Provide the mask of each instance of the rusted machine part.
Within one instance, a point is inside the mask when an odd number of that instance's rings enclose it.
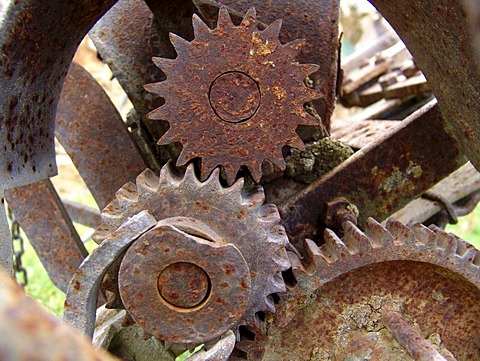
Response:
[[[249,267],[238,249],[226,240],[219,239],[211,234],[200,237],[195,235],[199,233],[196,228],[198,221],[191,219],[188,226],[195,231],[192,235],[176,227],[174,221],[172,226],[159,225],[141,236],[128,250],[122,260],[119,275],[119,288],[123,303],[130,316],[149,333],[162,340],[172,343],[191,344],[196,345],[220,336],[234,326],[246,310],[251,292],[251,283]]]
[[[474,168],[472,164],[467,163],[449,176],[431,188],[432,192],[446,196],[447,201],[453,204],[475,192],[480,191],[480,173]],[[392,218],[396,219],[407,225],[418,222],[422,223],[429,219],[442,210],[442,205],[423,198],[417,198],[400,210],[392,215]]]
[[[359,214],[358,222],[361,227],[369,216],[383,220],[465,163],[466,159],[459,149],[455,140],[444,128],[444,122],[435,103],[431,102],[410,116],[379,140],[360,150],[325,176],[279,205],[282,220],[291,239],[300,249],[305,238],[317,240],[322,236],[318,232],[320,225],[319,219],[327,202],[339,196],[345,197],[358,208]]]
[[[381,313],[383,322],[399,343],[409,354],[415,361],[446,361],[444,357],[433,347],[431,343],[424,339],[417,330],[416,330],[406,321],[404,319],[400,313],[388,310]]]
[[[466,0],[464,1],[467,11],[467,19],[470,25],[470,30],[474,39],[475,43],[474,44],[476,48],[477,54],[477,58],[480,59],[480,0]]]
[[[286,168],[282,153],[282,146],[287,145],[305,149],[295,130],[299,124],[318,125],[316,120],[304,111],[303,104],[321,95],[303,84],[304,78],[316,69],[315,65],[304,64],[300,65],[293,60],[303,44],[299,40],[283,45],[277,40],[281,22],[276,22],[263,31],[257,31],[255,10],[250,9],[239,27],[234,27],[226,8],[221,7],[217,28],[212,30],[194,14],[195,41],[188,42],[178,36],[170,35],[178,55],[176,59],[155,58],[154,62],[167,74],[167,80],[145,86],[148,90],[166,98],[166,104],[148,114],[151,119],[167,120],[171,127],[158,143],[167,144],[177,140],[184,145],[176,164],[181,166],[197,156],[202,158],[202,179],[206,178],[217,165],[222,165],[227,183],[232,184],[240,167],[246,165],[255,180],[260,181],[263,161],[267,158],[280,168]],[[191,83],[199,88],[193,94],[190,90]],[[215,62],[220,56],[223,62]]]
[[[190,357],[185,361],[227,361],[233,350],[235,345],[236,339],[235,334],[230,330],[223,335],[221,339],[214,344],[214,346],[207,350],[201,350]]]
[[[265,23],[271,23],[277,19],[283,19],[282,31],[280,35],[280,41],[285,43],[298,39],[306,39],[306,43],[298,57],[299,62],[319,64],[318,70],[309,77],[313,80],[314,88],[322,92],[326,96],[313,102],[324,124],[328,130],[334,105],[336,93],[338,51],[339,47],[338,37],[339,1],[331,0],[314,1],[310,0],[287,0],[271,1],[255,0],[251,1],[241,0],[218,0],[218,2],[245,13],[250,7],[254,6],[260,15],[259,20]]]
[[[0,197],[1,201],[0,206],[0,269],[7,274],[11,274],[13,267],[13,250],[12,246],[10,230],[8,224],[6,213],[5,205],[3,195],[3,189],[0,188]]]
[[[70,282],[66,295],[64,314],[64,320],[89,337],[92,338],[94,330],[96,313],[96,303],[101,283],[108,268],[131,243],[142,234],[158,223],[155,219],[148,211],[143,211],[124,222],[119,228],[88,256],[76,272]]]
[[[154,81],[164,80],[164,75],[151,61],[152,56],[160,53],[167,57],[174,57],[175,53],[169,50],[171,46],[167,36],[167,43],[155,41],[160,37],[157,26],[152,13],[143,0],[121,0],[103,17],[96,24],[91,30],[89,34],[102,58],[109,66],[128,96],[141,120],[145,121],[144,116],[154,107],[164,103],[144,90],[144,84]],[[158,139],[167,129],[166,124],[157,123],[153,128],[147,119],[146,124],[152,135]]]
[[[254,342],[243,340],[237,346],[253,360],[282,360],[343,359],[349,357],[396,360],[408,360],[408,354],[396,342],[393,335],[385,329],[381,314],[386,310],[400,312],[417,330],[421,330],[422,338],[428,339],[445,358],[452,353],[459,360],[479,359],[480,355],[480,337],[476,331],[480,325],[480,306],[478,302],[480,295],[480,252],[464,241],[435,227],[429,228],[419,225],[409,228],[396,221],[389,222],[385,228],[370,218],[363,233],[351,223],[345,228],[345,237],[341,239],[327,229],[325,237],[326,243],[320,248],[308,240],[308,257],[301,261],[296,255],[290,253],[293,269],[291,295],[281,295],[279,309],[267,330],[268,338]]]
[[[35,251],[53,283],[61,290],[65,292],[70,281],[78,267],[88,254],[63,205],[55,189],[50,180],[46,180],[9,190],[4,193],[9,206],[25,232]]]
[[[95,229],[100,225],[101,221],[100,213],[98,209],[84,205],[79,203],[64,199],[61,200],[64,206],[72,221],[86,226]]]
[[[184,176],[176,174],[169,166],[163,167],[159,178],[150,170],[145,171],[137,177],[136,184],[128,183],[117,192],[116,199],[105,208],[102,213],[103,222],[93,237],[97,242],[109,236],[127,218],[143,210],[148,210],[159,220],[174,217],[189,217],[208,225],[224,242],[233,244],[241,253],[248,265],[251,277],[251,296],[246,310],[235,326],[246,325],[254,328],[259,325],[258,312],[274,312],[275,307],[270,295],[285,290],[285,285],[280,272],[290,268],[285,249],[288,242],[283,227],[278,224],[280,220],[276,206],[264,203],[264,195],[261,187],[254,188],[247,192],[242,190],[244,181],[239,179],[231,188],[225,188],[220,184],[218,167],[208,180],[202,183],[196,177],[193,165],[189,164]],[[115,289],[110,289],[116,298],[121,297]],[[113,284],[118,284],[113,273]],[[212,259],[215,265],[220,260]],[[189,234],[197,234],[190,229]],[[111,303],[116,303],[114,298]]]
[[[448,0],[435,1],[409,0],[396,1],[380,0],[370,0],[374,5],[391,24],[406,44],[415,59],[416,63],[425,75],[439,101],[442,114],[448,125],[452,127],[463,152],[467,155],[476,168],[480,169],[480,148],[478,141],[480,137],[480,85],[478,81],[480,77],[480,59],[476,56],[473,37],[466,19],[467,15],[464,1],[452,2]],[[438,39],[440,35],[442,40],[437,42],[431,39]]]
[[[3,155],[0,159],[0,180],[1,188],[8,189],[45,179],[56,174],[54,143],[54,127],[55,113],[63,81],[78,44],[90,28],[115,1],[111,0],[72,2],[59,0],[47,1],[24,0],[10,3],[6,10],[0,31],[0,87],[1,91],[0,102],[0,122],[2,130],[0,136],[0,148]]]
[[[56,117],[56,136],[69,155],[88,187],[100,208],[105,207],[113,198],[116,191],[125,183],[134,179],[144,169],[145,165],[129,135],[119,114],[105,92],[92,76],[79,65],[72,63],[63,86]]]
[[[93,347],[87,339],[52,315],[35,302],[26,296],[23,290],[4,272],[0,270],[0,332],[2,336],[0,340],[0,354],[5,361],[31,360],[59,360],[84,361],[113,361],[117,359],[103,351]]]

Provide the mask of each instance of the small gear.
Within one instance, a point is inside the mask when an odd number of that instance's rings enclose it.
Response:
[[[402,340],[390,330],[388,318],[402,319],[402,323],[409,324],[407,329],[421,335],[419,339],[449,360],[452,353],[458,360],[480,359],[480,338],[476,331],[480,326],[480,252],[466,242],[433,226],[429,228],[419,224],[410,228],[396,221],[388,221],[386,228],[372,219],[368,219],[364,233],[349,221],[345,225],[345,236],[341,239],[330,230],[325,230],[325,244],[319,248],[314,242],[307,240],[308,257],[302,260],[290,253],[293,271],[291,292],[282,297],[275,317],[269,325],[268,337],[254,341],[242,340],[236,346],[252,360],[287,359],[292,360],[308,359],[333,360],[351,357],[363,359],[411,360]],[[417,345],[415,340],[409,346],[414,349]],[[301,341],[302,348],[295,347]]]
[[[185,175],[177,175],[170,165],[163,167],[158,178],[151,170],[146,170],[137,177],[136,184],[129,182],[116,193],[116,198],[102,211],[102,223],[92,238],[99,242],[109,236],[127,219],[144,210],[149,210],[158,221],[173,219],[177,223],[185,219],[199,229],[190,235],[178,230],[183,227],[167,229],[160,227],[158,231],[150,231],[145,235],[149,250],[139,241],[138,252],[145,256],[161,248],[154,245],[152,239],[163,239],[165,245],[167,241],[174,245],[170,248],[178,253],[187,249],[194,253],[202,247],[202,255],[211,254],[206,260],[197,262],[192,265],[185,265],[186,260],[182,259],[175,267],[166,268],[163,273],[152,276],[158,277],[158,285],[162,282],[160,293],[175,294],[175,283],[170,282],[172,273],[180,272],[186,275],[195,273],[207,283],[211,283],[208,278],[215,272],[212,267],[217,264],[219,270],[223,260],[208,250],[213,247],[230,247],[230,253],[235,261],[231,261],[231,267],[240,267],[242,256],[248,267],[249,286],[250,295],[246,301],[244,312],[231,328],[245,325],[254,328],[258,327],[259,321],[258,312],[275,312],[275,307],[270,295],[279,292],[286,291],[281,272],[289,268],[290,264],[285,250],[288,240],[275,205],[263,204],[265,199],[262,187],[258,186],[246,192],[243,188],[243,179],[238,180],[232,187],[225,188],[220,184],[218,168],[214,170],[211,176],[203,183],[198,180],[192,164],[187,167]],[[127,252],[129,265],[124,265],[125,261],[110,270],[107,288],[115,294],[109,303],[118,306],[122,304],[120,296],[123,290],[118,290],[118,271],[136,269],[139,262],[148,267],[160,259],[165,258],[165,254],[151,257],[152,261],[147,262],[135,255],[135,243]],[[192,308],[207,296],[201,294],[183,304],[181,300],[175,303],[185,308]],[[209,247],[206,239],[220,239],[219,246]],[[148,269],[139,270],[138,273],[151,273]],[[160,326],[167,320],[155,320]],[[179,290],[178,293],[186,294],[191,291]],[[199,259],[207,256],[196,256],[191,259]],[[205,338],[194,341],[205,342]],[[157,232],[159,236],[148,235]],[[217,336],[212,329],[211,336]],[[134,271],[125,271],[128,275]],[[238,312],[237,308],[230,313]]]
[[[167,120],[171,128],[159,139],[159,144],[182,142],[183,148],[176,165],[183,165],[193,158],[202,158],[201,178],[205,179],[214,168],[221,164],[228,184],[232,184],[241,166],[247,166],[254,180],[259,182],[262,174],[262,162],[267,159],[285,170],[285,162],[282,155],[282,147],[286,145],[305,150],[304,144],[296,133],[298,125],[319,125],[317,120],[304,110],[304,104],[320,97],[320,93],[304,85],[304,78],[319,69],[317,65],[296,63],[295,56],[301,51],[304,41],[298,40],[282,45],[278,38],[282,21],[276,21],[262,31],[258,30],[255,10],[250,8],[239,26],[234,26],[226,8],[222,7],[219,12],[217,27],[212,31],[197,15],[193,16],[195,39],[189,42],[171,33],[170,38],[178,55],[176,59],[154,58],[154,62],[167,76],[165,81],[145,85],[146,90],[165,98],[165,104],[149,113],[150,119]]]

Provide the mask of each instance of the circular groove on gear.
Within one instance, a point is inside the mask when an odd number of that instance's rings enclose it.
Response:
[[[258,84],[249,76],[243,72],[233,71],[222,74],[215,79],[210,88],[209,97],[210,105],[217,116],[225,122],[234,123],[239,123],[247,120],[254,116],[260,105],[261,94]]]

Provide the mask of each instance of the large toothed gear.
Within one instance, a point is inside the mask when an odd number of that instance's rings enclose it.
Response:
[[[285,164],[281,150],[285,145],[304,150],[304,144],[295,132],[299,125],[319,125],[317,120],[304,111],[304,104],[320,97],[320,93],[304,85],[305,77],[318,70],[318,66],[310,64],[300,64],[294,60],[305,42],[298,40],[282,45],[278,38],[282,21],[276,21],[262,31],[258,31],[255,10],[250,8],[239,26],[234,26],[226,8],[222,7],[219,12],[217,28],[211,30],[197,15],[193,16],[195,39],[189,42],[171,33],[170,38],[178,55],[176,59],[153,58],[154,62],[167,76],[165,81],[146,85],[146,89],[164,98],[165,104],[149,113],[149,118],[169,121],[170,128],[159,141],[159,145],[179,141],[184,145],[176,165],[182,165],[194,158],[202,158],[201,178],[205,179],[216,166],[222,165],[227,182],[232,184],[241,166],[247,166],[254,179],[259,182],[262,174],[262,163],[266,158],[284,170]]]
[[[247,354],[249,360],[300,359],[336,360],[350,357],[364,359],[413,360],[403,343],[405,334],[416,332],[421,336],[408,345],[415,352],[425,351],[420,348],[426,344],[448,360],[454,355],[457,360],[480,359],[480,337],[477,331],[480,325],[480,252],[466,242],[435,227],[416,225],[410,228],[396,221],[391,221],[384,227],[372,219],[368,219],[364,232],[351,223],[346,224],[344,237],[340,238],[330,230],[325,231],[325,244],[319,247],[313,241],[307,241],[308,256],[301,260],[295,255],[290,255],[294,277],[298,283],[292,287],[288,296],[282,296],[279,309],[268,330],[268,338],[254,342],[243,340],[236,346]],[[299,340],[295,330],[309,324],[308,331],[302,332]],[[405,329],[398,333],[397,327]],[[295,347],[301,342],[302,348]]]
[[[123,280],[138,271],[139,280],[144,278],[142,274],[150,272],[149,267],[157,267],[159,271],[152,275],[160,288],[149,293],[154,295],[159,292],[167,299],[174,300],[169,307],[173,309],[198,309],[204,306],[202,299],[212,299],[207,295],[192,295],[203,283],[211,285],[205,288],[205,292],[217,292],[223,285],[221,281],[217,288],[217,273],[224,269],[226,275],[243,272],[239,279],[245,292],[238,296],[245,300],[243,305],[233,302],[236,306],[228,313],[233,314],[243,309],[241,316],[229,328],[236,329],[242,325],[258,327],[259,320],[258,312],[275,312],[274,303],[270,295],[286,290],[281,272],[289,268],[290,264],[285,250],[288,240],[275,205],[265,204],[263,189],[259,186],[246,192],[243,188],[244,181],[240,179],[231,187],[225,188],[220,184],[218,167],[205,182],[200,182],[195,174],[193,165],[188,165],[185,175],[177,175],[170,166],[163,167],[158,178],[151,170],[146,170],[137,177],[136,184],[129,182],[116,193],[116,198],[102,212],[102,223],[93,238],[99,242],[114,232],[124,221],[143,210],[149,210],[160,223],[156,229],[149,232],[131,246],[118,269],[126,275]],[[131,280],[123,283],[122,278],[114,275],[113,283],[120,283],[120,290],[116,291],[111,304],[120,304],[120,295],[128,312],[128,303],[135,303],[135,310],[138,305],[130,296],[137,285]],[[199,275],[190,290],[176,290],[175,282],[171,282],[175,274],[189,276],[193,272]],[[162,265],[160,260],[165,259],[165,249],[179,254],[178,264],[160,272]],[[215,328],[224,326],[219,315],[210,326],[209,337],[218,336]],[[180,343],[205,342],[208,338],[183,335]],[[207,307],[210,314],[215,314],[214,304]],[[178,294],[185,295],[192,299],[178,300]],[[219,299],[219,307],[224,308],[226,303]],[[165,320],[158,320],[157,326],[161,328]],[[128,282],[131,291],[122,291]],[[173,336],[166,341],[175,342],[179,340]],[[185,258],[186,252],[192,252],[193,256]],[[137,289],[138,293],[144,296],[147,292]],[[189,320],[196,321],[193,311]],[[184,262],[194,262],[185,266]],[[184,327],[177,322],[176,327]],[[225,297],[238,297],[234,294]],[[144,268],[138,269],[140,263]],[[244,263],[247,271],[245,276]],[[145,261],[146,257],[152,261]]]

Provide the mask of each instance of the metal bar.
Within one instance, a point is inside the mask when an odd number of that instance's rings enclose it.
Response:
[[[450,203],[454,203],[463,198],[479,190],[480,188],[480,174],[469,162],[430,189],[433,192],[445,196]],[[415,222],[424,222],[442,210],[442,206],[436,202],[422,198],[417,198],[411,202],[406,206],[394,214],[392,217],[405,224],[409,224]]]
[[[464,1],[438,0],[401,0],[397,1],[383,0],[370,0],[394,28],[405,43],[415,59],[416,63],[425,75],[439,102],[439,106],[447,126],[451,126],[463,152],[467,155],[476,168],[480,170],[480,81],[480,59],[476,54],[473,35],[469,23],[466,19],[468,13]]]
[[[64,315],[64,320],[78,330],[85,334],[91,339],[93,336],[96,315],[95,311],[99,289],[104,276],[109,267],[126,248],[137,238],[146,231],[158,223],[153,216],[147,211],[143,211],[128,220],[114,232],[114,234],[103,241],[81,265],[69,284],[66,296]]]
[[[415,361],[446,361],[444,357],[423,337],[407,322],[404,319],[398,312],[390,311],[386,311],[382,313],[382,319],[388,329],[399,343],[409,354]]]
[[[326,202],[341,196],[346,198],[359,209],[359,225],[363,225],[369,216],[381,221],[398,210],[466,162],[466,160],[453,137],[445,131],[444,122],[434,101],[428,104],[407,118],[391,131],[373,143],[359,151],[324,177],[313,183],[302,191],[294,195],[278,206],[287,232],[296,245],[301,246],[304,238],[319,239],[323,230],[320,218],[324,211]]]
[[[95,229],[99,226],[101,222],[101,218],[99,210],[88,206],[67,200],[63,199],[62,201],[64,206],[72,221],[86,226]]]
[[[49,1],[19,0],[9,4],[5,11],[0,29],[0,147],[2,154],[0,158],[0,182],[2,189],[8,189],[48,178],[56,174],[54,139],[54,125],[55,113],[65,75],[78,45],[88,30],[108,8],[114,4],[116,0],[95,0],[75,1],[53,0]]]
[[[69,155],[88,187],[100,208],[105,207],[114,197],[117,190],[128,181],[134,181],[137,175],[145,169],[145,164],[128,134],[126,127],[116,109],[102,88],[89,73],[77,64],[72,63],[63,87],[56,118],[56,136]]]
[[[50,180],[46,180],[29,185],[13,189],[5,192],[5,196],[12,211],[26,234],[52,281],[59,289],[65,292],[70,280],[81,263],[88,254],[63,205]]]
[[[87,339],[57,318],[47,312],[38,304],[26,296],[23,290],[4,272],[0,270],[0,335],[0,353],[2,360],[8,361],[27,360],[58,360],[81,361],[112,361],[119,360],[99,349],[93,347]]]

